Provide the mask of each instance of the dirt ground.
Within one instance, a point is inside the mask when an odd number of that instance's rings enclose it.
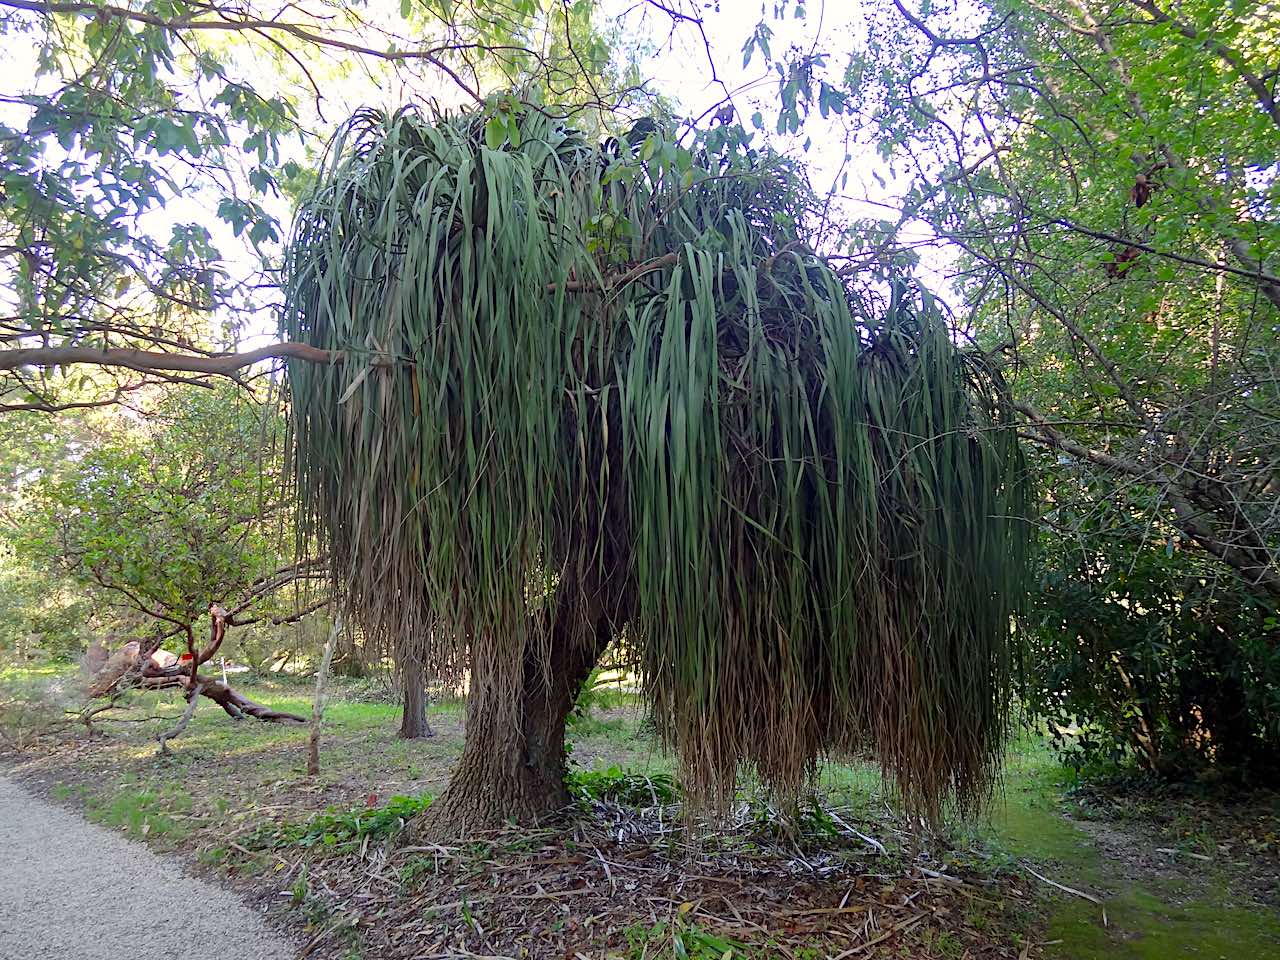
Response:
[[[1078,958],[1217,957],[1222,944],[1235,944],[1225,956],[1280,957],[1280,920],[1268,895],[1277,860],[1265,797],[1230,821],[1254,842],[1215,838],[1209,826],[1180,837],[1193,815],[1165,802],[1166,823],[1116,815],[1133,802],[1070,794],[1042,745],[1011,754],[1009,783],[989,822],[952,825],[945,839],[924,837],[892,813],[873,768],[830,764],[822,773],[820,802],[791,828],[749,787],[725,821],[693,825],[649,788],[670,783],[671,763],[630,708],[598,709],[571,730],[572,758],[583,783],[579,805],[548,830],[503,832],[454,845],[418,844],[402,827],[445,782],[464,736],[459,704],[433,706],[431,740],[399,741],[395,705],[353,697],[335,699],[327,714],[320,777],[304,776],[304,730],[249,722],[234,724],[216,710],[200,711],[168,759],[156,756],[154,738],[181,706],[153,698],[91,737],[75,725],[5,757],[3,766],[30,788],[231,888],[296,941],[300,956],[341,958],[494,957],[731,957]],[[304,687],[260,685],[250,695],[280,708],[306,710]]]

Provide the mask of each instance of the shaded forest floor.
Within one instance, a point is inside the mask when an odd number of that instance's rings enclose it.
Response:
[[[304,777],[306,730],[233,721],[206,704],[167,758],[158,758],[153,737],[179,714],[181,702],[148,695],[123,722],[103,724],[104,734],[88,739],[82,726],[8,746],[0,772],[232,885],[291,930],[305,956],[356,958],[465,957],[723,957],[1102,958],[1280,958],[1280,801],[1272,794],[1229,802],[1193,790],[1137,793],[1076,784],[1039,740],[1028,738],[1011,747],[1004,795],[984,822],[951,825],[945,839],[920,837],[887,807],[873,766],[828,764],[817,800],[790,828],[749,784],[728,820],[715,828],[686,825],[669,794],[671,763],[621,694],[574,725],[571,736],[579,810],[552,829],[477,836],[458,846],[414,845],[399,828],[443,786],[462,743],[461,705],[447,702],[432,707],[433,739],[406,743],[395,738],[399,710],[363,685],[343,685],[328,707],[320,776]],[[248,695],[278,708],[306,713],[309,691],[302,684],[261,682],[245,686]]]

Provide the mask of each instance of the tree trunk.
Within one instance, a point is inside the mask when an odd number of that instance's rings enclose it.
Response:
[[[404,656],[399,664],[403,689],[403,711],[399,737],[403,739],[416,739],[432,737],[434,733],[427,720],[427,699],[424,688],[422,666],[414,656]]]
[[[159,753],[164,756],[169,756],[172,752],[168,747],[168,741],[176,738],[184,732],[193,716],[200,698],[201,688],[198,681],[193,687],[189,688],[187,705],[181,717],[174,727],[167,731],[161,733],[158,737]]]
[[[323,717],[325,690],[333,654],[335,641],[341,629],[341,615],[334,622],[328,634],[316,675],[310,730],[308,742],[307,776],[316,776],[319,772],[319,739]]]
[[[583,631],[574,629],[567,618],[558,618],[550,641],[550,670],[545,672],[534,655],[525,657],[523,691],[516,725],[506,723],[492,683],[473,669],[466,713],[465,745],[458,764],[445,790],[417,824],[417,833],[439,838],[456,838],[476,831],[496,828],[509,821],[532,824],[544,822],[568,806],[571,799],[566,782],[565,725],[576,695],[612,636],[608,618],[599,615]]]

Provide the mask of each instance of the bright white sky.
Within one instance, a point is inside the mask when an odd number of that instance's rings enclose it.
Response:
[[[873,171],[888,181],[886,166],[866,148],[849,145],[844,117],[819,118],[816,109],[797,137],[777,137],[773,132],[778,107],[776,75],[765,71],[758,55],[747,69],[742,64],[742,47],[762,17],[773,12],[774,0],[763,10],[758,0],[720,0],[718,9],[702,9],[710,56],[696,28],[687,22],[672,32],[670,18],[636,0],[605,0],[601,16],[620,21],[628,34],[659,50],[643,72],[652,79],[654,88],[679,103],[684,114],[694,118],[723,98],[727,88],[745,127],[756,110],[764,116],[765,134],[776,147],[801,155],[808,163],[814,189],[824,195],[843,171],[850,174],[846,194],[891,200],[892,182],[887,189],[874,182]],[[828,54],[827,69],[838,77],[865,33],[863,0],[809,0],[805,19],[793,18],[791,2],[785,19],[769,18],[775,57],[791,47]],[[193,221],[205,224],[234,272],[246,276],[255,269],[252,256],[215,215],[216,197],[192,192],[172,199],[166,208],[149,216],[148,229],[164,238],[174,222]],[[346,77],[325,86],[324,116],[331,124],[361,105],[395,106],[407,98],[407,90],[387,86],[387,75],[369,76],[352,55]],[[35,75],[35,43],[8,43],[0,51],[0,69],[6,77],[29,78]],[[272,340],[275,335],[275,320],[270,309],[263,309],[243,324],[245,348]],[[385,7],[385,26],[394,31],[400,28],[399,0],[372,0],[363,15],[374,20]],[[883,208],[844,201],[840,208],[847,216],[884,216]],[[940,289],[944,257],[925,262],[926,281]],[[0,101],[0,119],[12,123],[27,114],[23,107]],[[463,99],[456,87],[444,79],[438,93],[445,104]],[[266,67],[261,74],[261,92],[267,94],[283,80]],[[268,205],[285,224],[290,217],[287,202],[280,198]],[[4,89],[11,84],[0,81],[0,96],[14,96],[27,90]],[[808,152],[800,147],[806,139],[812,141]]]

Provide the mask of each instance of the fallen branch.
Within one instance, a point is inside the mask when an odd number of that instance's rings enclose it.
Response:
[[[1156,852],[1171,855],[1181,855],[1205,862],[1212,862],[1212,857],[1205,855],[1174,848],[1155,848]]]
[[[1036,871],[1024,862],[1024,867],[1030,875],[1048,885],[1061,891],[1081,898],[1100,906],[1102,913],[1103,926],[1108,927],[1108,920],[1105,905],[1102,900],[1092,895],[1049,879]]]
[[[199,667],[213,657],[221,647],[230,621],[227,612],[216,603],[209,608],[211,618],[210,643],[202,649],[197,649],[193,636],[189,634],[187,659],[181,661],[171,653],[155,648],[155,644],[128,643],[107,656],[91,678],[88,686],[90,697],[115,699],[122,691],[133,688],[155,690],[175,688],[184,690],[188,701],[187,711],[174,729],[161,736],[161,753],[168,753],[167,741],[179,735],[188,724],[200,696],[213,700],[232,718],[238,720],[248,716],[266,722],[306,724],[305,718],[260,704],[243,695],[227,684],[199,674]]]

